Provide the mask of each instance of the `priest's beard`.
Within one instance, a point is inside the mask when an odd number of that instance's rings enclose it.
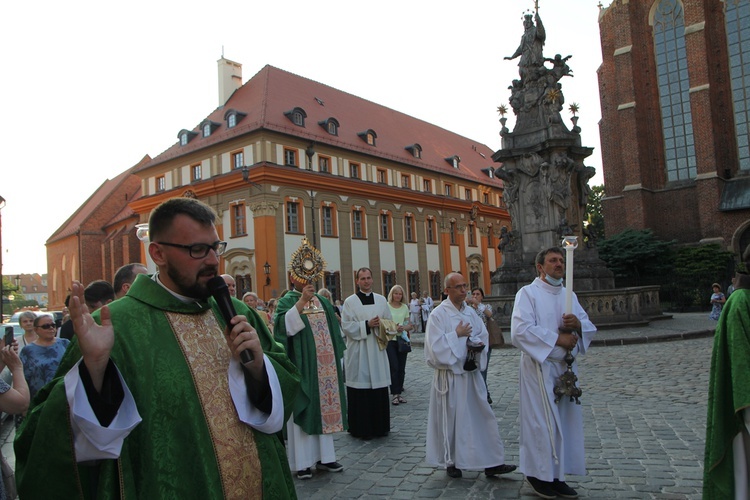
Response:
[[[209,278],[218,275],[218,266],[205,266],[200,269],[195,277],[190,276],[182,272],[177,268],[167,264],[166,267],[166,273],[178,289],[176,292],[184,296],[197,299],[206,299],[211,295],[206,285],[207,279],[203,283],[199,282],[201,277]]]

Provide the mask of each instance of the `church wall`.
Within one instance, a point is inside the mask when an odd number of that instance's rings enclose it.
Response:
[[[602,113],[600,127],[605,186],[603,205],[607,237],[628,229],[653,229],[659,238],[666,240],[675,239],[682,243],[696,243],[702,240],[722,241],[728,250],[739,223],[748,219],[750,208],[734,212],[722,212],[718,210],[726,180],[748,173],[738,172],[737,151],[723,10],[725,2],[708,0],[683,0],[687,65],[690,84],[690,110],[692,115],[697,169],[697,177],[688,181],[668,182],[665,171],[665,158],[653,38],[654,0],[616,0],[599,15],[603,62],[598,71]]]

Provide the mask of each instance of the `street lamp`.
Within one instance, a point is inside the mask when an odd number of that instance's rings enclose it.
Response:
[[[266,276],[266,284],[267,286],[271,284],[270,271],[271,273],[271,265],[266,261],[263,267],[265,276]]]
[[[6,204],[6,200],[0,195],[0,324],[3,323],[3,293],[2,270],[2,241],[1,218],[1,214],[2,208],[4,208]]]
[[[243,181],[247,183],[249,183],[255,187],[260,191],[262,191],[262,187],[257,183],[251,180],[250,181],[249,174],[250,174],[248,165],[244,165],[240,168],[242,175]]]

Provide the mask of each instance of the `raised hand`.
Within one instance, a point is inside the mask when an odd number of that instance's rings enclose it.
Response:
[[[18,348],[14,349],[12,345],[4,347],[0,351],[0,357],[2,361],[8,368],[11,373],[16,373],[17,370],[23,370],[23,366],[21,361],[18,355]]]
[[[69,309],[71,318],[84,362],[90,374],[95,388],[100,392],[104,374],[114,342],[114,332],[110,318],[110,312],[106,305],[100,309],[101,326],[95,322],[84,301],[84,287],[79,281],[73,281]]]

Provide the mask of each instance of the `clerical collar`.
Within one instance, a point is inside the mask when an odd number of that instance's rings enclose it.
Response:
[[[365,305],[372,305],[375,303],[374,299],[374,295],[371,291],[369,294],[365,293],[360,290],[358,290],[356,294],[359,298],[362,304]]]
[[[159,278],[159,272],[157,271],[151,278],[177,299],[186,304],[195,303],[200,304],[204,304],[205,300],[201,301],[201,300],[181,295],[168,288]]]

